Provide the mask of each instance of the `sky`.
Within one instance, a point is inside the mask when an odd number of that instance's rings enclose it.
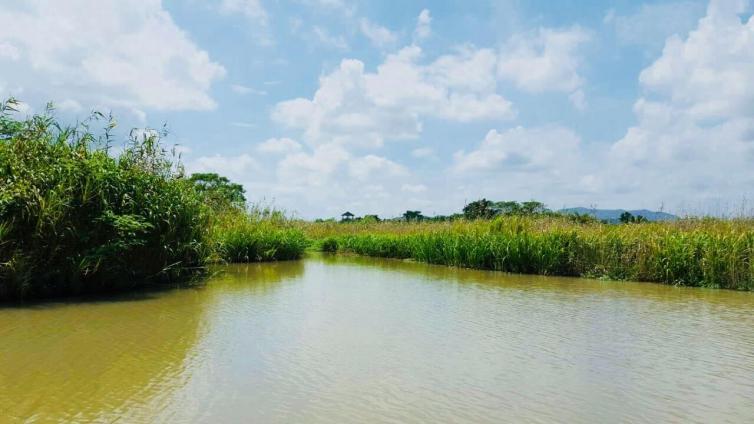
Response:
[[[259,0],[146,0],[131,2],[112,0],[0,0],[0,100],[13,96],[24,102],[19,114],[37,114],[51,100],[61,121],[72,123],[86,118],[94,110],[114,113],[123,139],[131,128],[168,127],[167,144],[176,147],[188,172],[217,172],[245,185],[249,201],[277,207],[303,218],[334,217],[347,210],[359,215],[397,216],[406,210],[419,210],[428,215],[458,212],[466,203],[483,197],[494,200],[539,200],[551,207],[645,208],[680,213],[731,213],[749,209],[754,185],[754,21],[749,0],[604,1],[484,0],[457,1]]]

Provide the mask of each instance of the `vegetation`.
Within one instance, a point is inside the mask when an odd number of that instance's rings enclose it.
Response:
[[[232,208],[245,208],[246,204],[245,190],[242,185],[232,182],[227,178],[214,173],[196,173],[191,175],[190,180],[194,185],[196,189],[204,198],[206,203],[216,210],[226,210]]]
[[[74,127],[63,127],[52,117],[52,109],[23,121],[13,117],[15,102],[0,103],[0,300],[105,291],[183,280],[201,271],[208,262],[248,262],[299,258],[307,247],[330,252],[350,252],[373,256],[409,259],[439,264],[522,273],[652,281],[670,284],[752,290],[754,286],[754,221],[701,219],[655,222],[626,212],[621,218],[622,225],[609,225],[584,214],[563,215],[547,210],[542,202],[495,202],[483,199],[467,204],[462,214],[432,217],[410,210],[396,219],[382,220],[375,214],[339,222],[332,220],[313,222],[293,221],[275,209],[247,206],[244,188],[217,174],[203,173],[186,177],[180,164],[161,145],[162,131],[133,131],[123,151],[115,157],[109,153],[115,123],[109,118],[100,137],[89,130],[90,125],[107,117],[99,114]]]
[[[174,280],[205,264],[206,247],[203,241],[209,217],[207,210],[191,183],[181,178],[181,170],[172,163],[167,153],[159,144],[159,134],[146,132],[140,136],[133,135],[125,149],[117,158],[108,155],[109,131],[115,124],[109,120],[103,137],[95,137],[88,129],[89,121],[77,127],[61,127],[48,112],[23,121],[13,119],[14,101],[3,103],[0,113],[0,262],[0,299],[100,291]]]
[[[181,167],[160,144],[162,133],[154,131],[133,131],[123,151],[116,157],[109,154],[115,122],[108,119],[101,137],[90,131],[88,126],[106,117],[98,113],[77,126],[63,127],[53,118],[51,106],[45,113],[23,120],[14,118],[15,102],[11,100],[0,105],[0,300],[108,291],[183,280],[201,271],[208,261],[251,261],[296,258],[304,252],[305,243],[301,231],[286,227],[286,220],[278,214],[247,213],[242,187],[214,174],[201,174],[186,178]]]
[[[322,250],[349,252],[371,256],[417,260],[430,263],[519,273],[572,276],[658,282],[669,284],[750,290],[754,289],[754,220],[687,219],[675,222],[645,223],[638,225],[611,225],[587,219],[581,220],[568,216],[546,215],[503,215],[491,220],[459,220],[451,222],[407,222],[357,223],[346,225],[331,223],[300,224],[310,238],[325,241],[320,244]]]
[[[299,228],[295,228],[282,212],[266,208],[255,207],[248,211],[241,209],[225,212],[214,216],[209,238],[214,261],[235,262],[248,262],[299,259],[309,244],[308,240]]]

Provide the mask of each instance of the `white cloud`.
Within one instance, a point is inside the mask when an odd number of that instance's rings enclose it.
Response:
[[[234,14],[239,13],[256,22],[261,25],[267,25],[268,19],[268,14],[260,0],[221,0],[220,9],[223,13],[230,14]]]
[[[288,154],[300,151],[302,146],[297,142],[289,138],[270,138],[257,146],[257,149],[261,152],[275,154]]]
[[[580,47],[591,39],[590,33],[578,26],[565,29],[558,29],[540,28],[536,33],[519,34],[511,37],[501,50],[498,65],[498,76],[511,81],[522,90],[533,93],[540,93],[548,91],[555,91],[571,93],[571,99],[577,107],[584,106],[584,99],[583,92],[578,92],[583,89],[584,80],[579,72],[582,65],[582,59],[579,54]]]
[[[21,56],[19,50],[15,45],[8,42],[0,42],[0,59],[4,58],[13,61],[17,61]]]
[[[416,25],[414,33],[415,40],[421,40],[426,38],[431,35],[431,22],[432,20],[429,9],[423,9],[418,16]]]
[[[622,43],[646,46],[655,50],[661,49],[667,37],[676,34],[680,36],[685,36],[689,30],[693,29],[700,17],[704,16],[704,3],[697,1],[682,0],[674,2],[651,4],[641,4],[636,12],[624,16],[616,15],[614,10],[609,11],[605,18],[605,23],[613,25],[618,38]]]
[[[387,57],[374,73],[365,72],[363,62],[356,60],[343,60],[338,69],[320,79],[320,87],[311,99],[300,98],[278,103],[272,114],[273,119],[288,127],[303,130],[305,142],[312,143],[333,142],[372,146],[381,145],[384,140],[416,137],[421,131],[421,117],[437,117],[460,122],[489,119],[510,119],[516,115],[511,103],[495,92],[494,63],[489,52],[467,48],[454,55],[444,56],[429,64],[420,64],[421,50],[418,46],[409,46]],[[462,78],[464,70],[468,70],[469,78]]]
[[[742,1],[711,1],[705,16],[686,39],[674,35],[667,40],[661,56],[641,73],[639,80],[645,94],[637,100],[634,109],[638,121],[611,149],[611,178],[621,178],[621,189],[626,192],[662,200],[678,202],[685,199],[706,200],[717,198],[734,199],[747,194],[744,190],[754,184],[754,174],[751,165],[754,161],[754,72],[754,18],[743,23],[738,14],[744,10]]]
[[[489,131],[479,147],[471,152],[459,151],[454,156],[454,170],[459,173],[480,172],[494,170],[510,172],[546,172],[559,169],[563,162],[574,162],[580,159],[580,138],[569,129],[561,127],[546,127],[529,129],[519,126],[501,133],[495,130]]]
[[[244,95],[249,94],[262,95],[266,95],[267,93],[266,91],[254,89],[254,88],[239,84],[233,84],[230,86],[232,91],[238,94]]]
[[[427,158],[432,157],[436,154],[435,153],[434,149],[429,147],[425,147],[421,148],[417,148],[411,151],[411,155],[414,157],[419,158]]]
[[[421,184],[404,184],[401,186],[401,190],[405,192],[414,193],[420,193],[425,192],[427,191],[427,187],[425,185]]]
[[[359,20],[359,26],[362,33],[365,36],[378,48],[384,48],[393,45],[397,40],[397,35],[386,28],[372,22],[365,18]]]
[[[208,54],[193,43],[184,31],[179,28],[157,0],[130,3],[118,1],[62,0],[53,2],[33,0],[17,5],[6,5],[0,11],[0,38],[2,69],[0,84],[11,81],[23,88],[25,98],[33,102],[57,101],[69,99],[83,105],[165,110],[188,109],[201,110],[214,108],[216,104],[210,95],[211,84],[225,74],[224,68],[210,59]]]
[[[381,177],[390,176],[403,176],[408,175],[408,171],[402,166],[386,158],[370,154],[363,157],[353,159],[349,163],[349,172],[350,176],[359,180],[364,181],[377,174]]]
[[[256,128],[258,125],[254,123],[250,122],[232,122],[231,125],[235,127],[244,128]]]
[[[192,172],[215,172],[235,180],[242,180],[254,171],[260,169],[261,166],[254,158],[247,154],[235,156],[225,156],[219,155],[207,156],[203,156],[187,163],[187,168]]]
[[[337,49],[343,50],[347,50],[349,46],[346,40],[341,36],[335,36],[330,34],[327,30],[319,26],[315,26],[311,29],[314,35],[321,45]]]

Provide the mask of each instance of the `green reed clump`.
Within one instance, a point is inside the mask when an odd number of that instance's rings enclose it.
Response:
[[[231,262],[250,262],[297,259],[301,257],[310,242],[301,230],[290,225],[289,221],[281,212],[267,209],[263,209],[255,207],[248,211],[244,210],[227,210],[214,217],[214,221],[211,227],[209,240],[214,252],[214,259],[218,261]]]
[[[12,116],[14,101],[3,103],[0,113],[0,299],[98,292],[175,280],[187,276],[203,265],[208,254],[204,240],[209,216],[201,198],[160,146],[158,134],[134,136],[118,158],[108,155],[109,132],[115,124],[107,124],[104,137],[98,137],[88,130],[88,123],[75,127],[63,127],[51,116],[51,111],[21,121]]]
[[[327,237],[333,239],[337,250],[372,256],[418,260],[437,264],[531,274],[574,276],[658,282],[667,284],[754,290],[754,222],[750,220],[682,220],[678,222],[611,225],[592,222],[576,222],[570,219],[557,217],[501,217],[491,221],[464,221],[429,224],[391,223],[355,226],[332,224],[306,224],[303,229],[312,237]]]

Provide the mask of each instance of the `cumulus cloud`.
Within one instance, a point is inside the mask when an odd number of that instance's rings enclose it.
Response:
[[[375,175],[386,176],[403,176],[408,175],[408,171],[402,166],[386,158],[370,154],[363,157],[352,159],[349,163],[349,172],[350,176],[358,180],[363,181],[375,176]]]
[[[287,154],[297,152],[301,150],[301,145],[297,142],[289,138],[270,138],[257,146],[257,149],[261,152],[275,154]]]
[[[261,168],[261,166],[258,161],[248,154],[244,154],[236,156],[225,156],[219,155],[207,156],[203,156],[187,163],[187,168],[192,172],[216,172],[237,180],[244,180],[250,173]]]
[[[516,115],[511,103],[495,92],[494,56],[490,51],[467,48],[453,55],[444,56],[428,64],[421,64],[422,50],[416,46],[409,46],[387,57],[375,72],[366,72],[362,62],[354,59],[343,60],[336,70],[320,79],[319,88],[312,99],[300,98],[278,103],[271,114],[274,120],[288,127],[303,130],[305,140],[312,144],[331,142],[377,146],[382,144],[384,140],[416,137],[421,132],[421,117],[437,117],[460,122],[489,119],[510,119]],[[462,78],[466,71],[468,78]]]
[[[660,50],[668,36],[675,35],[684,36],[695,27],[698,20],[703,16],[705,11],[704,4],[698,1],[681,0],[673,2],[652,4],[641,4],[635,12],[625,15],[616,15],[612,9],[605,17],[605,24],[612,25],[618,38],[622,43],[645,46],[653,50]]]
[[[414,39],[418,41],[426,38],[431,35],[431,22],[432,20],[429,9],[423,9],[418,16],[416,25],[414,33]]]
[[[543,172],[560,169],[565,162],[573,163],[580,160],[580,139],[572,130],[562,127],[526,128],[520,126],[501,132],[494,130],[489,131],[479,146],[470,152],[458,151],[454,156],[454,170],[460,173],[489,171],[493,170],[511,172]]]
[[[754,161],[754,79],[754,18],[743,22],[739,16],[744,10],[744,3],[739,1],[711,1],[705,16],[687,37],[673,36],[667,40],[661,56],[641,73],[639,80],[644,93],[633,106],[638,122],[611,148],[612,176],[621,175],[626,192],[639,192],[670,201],[681,201],[680,196],[692,196],[697,199],[725,198],[731,200],[746,194],[740,191],[754,183],[754,173],[751,165]]]
[[[207,52],[195,45],[183,30],[178,27],[158,0],[152,0],[129,3],[113,0],[62,0],[53,2],[31,0],[23,3],[4,5],[0,13],[0,84],[13,82],[26,99],[35,102],[67,100],[88,106],[123,107],[131,109],[179,110],[184,109],[203,110],[215,108],[216,104],[210,94],[212,83],[225,75],[225,68],[211,60]]]
[[[361,33],[371,41],[377,48],[384,48],[393,45],[397,40],[397,35],[386,28],[376,24],[365,18],[361,18],[359,22],[359,26]],[[0,55],[2,51],[0,47]]]
[[[541,28],[534,33],[518,34],[510,38],[501,50],[498,65],[498,76],[502,78],[513,82],[518,88],[531,93],[540,93],[550,91],[571,93],[571,101],[579,108],[584,107],[584,96],[582,91],[585,79],[579,73],[583,61],[579,53],[580,47],[591,39],[590,33],[578,26],[565,29]]]

